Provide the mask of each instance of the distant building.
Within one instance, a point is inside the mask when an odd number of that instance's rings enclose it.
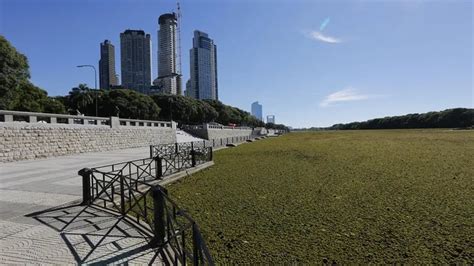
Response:
[[[275,124],[275,116],[273,115],[267,115],[267,123],[271,123]]]
[[[118,85],[118,82],[115,70],[115,49],[109,40],[105,40],[104,42],[100,44],[100,52],[99,69],[100,89],[109,89],[113,86]]]
[[[195,30],[194,32],[193,47],[190,51],[190,73],[191,77],[190,86],[190,92],[187,93],[188,96],[198,99],[209,99],[218,100],[217,64],[217,49],[212,39],[209,38],[207,33]]]
[[[182,94],[180,69],[178,69],[178,41],[177,24],[178,22],[176,13],[167,13],[160,16],[158,20],[159,25],[158,36],[158,77],[154,80],[153,84],[161,88],[162,93],[171,94]]]
[[[252,103],[251,108],[251,114],[261,121],[263,121],[263,117],[262,106],[257,100],[256,102]]]
[[[186,87],[184,95],[189,97],[193,97],[194,98],[192,94],[191,87],[191,81],[189,78],[186,83]]]
[[[120,34],[121,50],[121,72],[122,86],[128,89],[132,89],[142,93],[147,93],[151,85],[151,39],[150,34],[145,34],[144,30],[127,30]]]

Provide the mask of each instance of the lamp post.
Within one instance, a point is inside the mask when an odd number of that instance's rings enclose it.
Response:
[[[80,68],[87,67],[93,68],[94,72],[95,84],[95,116],[98,117],[98,101],[97,96],[98,92],[97,87],[97,72],[95,66],[91,65],[79,65],[76,67]]]

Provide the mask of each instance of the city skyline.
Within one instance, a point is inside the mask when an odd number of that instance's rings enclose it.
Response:
[[[225,2],[183,1],[182,51],[188,51],[193,30],[198,29],[209,33],[219,44],[219,97],[222,102],[247,110],[253,99],[261,99],[267,112],[278,116],[278,121],[293,127],[328,126],[337,123],[366,120],[371,118],[440,110],[456,107],[473,107],[472,80],[472,3],[468,1],[446,2],[401,1],[397,2],[366,2],[356,1],[340,3],[292,1],[282,1],[269,5],[264,1],[255,1],[251,7],[239,2]],[[113,5],[98,1],[84,4],[80,1],[72,0],[65,3],[54,1],[3,0],[1,4],[1,33],[29,58],[32,81],[51,95],[63,95],[80,83],[94,84],[93,76],[87,71],[77,71],[76,64],[97,64],[99,57],[98,44],[106,38],[116,45],[120,42],[117,34],[128,28],[142,29],[146,32],[156,32],[156,20],[159,15],[173,10],[174,3],[147,1],[134,2],[120,1]],[[183,61],[183,75],[186,80],[189,76],[189,62]],[[119,19],[113,18],[116,13],[128,14]],[[52,31],[56,32],[49,38],[42,38]],[[157,77],[155,66],[152,70],[152,77]]]

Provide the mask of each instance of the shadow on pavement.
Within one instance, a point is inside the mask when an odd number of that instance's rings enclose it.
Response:
[[[69,203],[71,204],[56,207],[26,215],[51,228],[58,232],[60,236],[71,252],[78,264],[94,264],[99,265],[120,263],[121,264],[133,263],[142,264],[161,263],[168,264],[165,262],[160,261],[162,249],[150,247],[151,236],[136,226],[125,217],[94,206],[82,206],[76,202]]]

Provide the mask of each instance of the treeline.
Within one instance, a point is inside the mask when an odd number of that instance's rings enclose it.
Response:
[[[67,96],[49,97],[45,91],[33,85],[29,80],[30,76],[27,58],[16,50],[4,37],[0,35],[0,109],[9,110],[54,113],[83,114],[89,116],[119,116],[125,118],[153,120],[173,120],[183,124],[198,124],[210,122],[215,122],[225,125],[234,124],[238,126],[264,127],[279,129],[287,129],[284,125],[267,124],[257,119],[248,112],[232,106],[226,105],[219,101],[211,100],[198,100],[183,96],[175,95],[145,95],[135,91],[122,89],[110,90],[94,90],[83,84],[71,89]]]
[[[418,114],[409,114],[401,116],[394,116],[374,119],[362,122],[355,122],[344,124],[336,124],[328,128],[332,130],[368,129],[402,129],[425,128],[468,128],[474,126],[474,109],[462,108],[455,108],[453,109],[447,109],[443,111]]]
[[[265,123],[257,119],[249,113],[238,108],[226,105],[219,101],[209,100],[199,100],[188,97],[177,95],[154,95],[150,96],[131,90],[122,89],[104,90],[94,90],[81,83],[78,87],[74,88],[65,96],[54,97],[54,99],[62,103],[69,114],[75,114],[79,113],[90,116],[94,116],[97,108],[97,113],[101,116],[119,116],[125,118],[129,118],[151,120],[174,120],[181,124],[198,124],[210,122],[215,122],[226,125],[233,124],[244,126],[258,127],[265,126]]]

